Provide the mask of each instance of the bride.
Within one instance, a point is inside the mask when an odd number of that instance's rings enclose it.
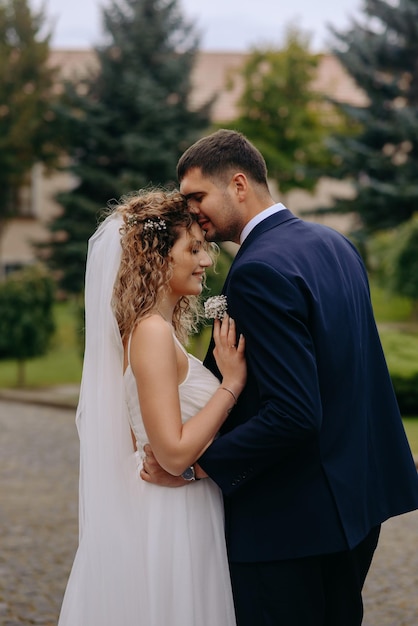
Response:
[[[80,396],[76,420],[80,441],[79,545],[62,605],[59,626],[235,626],[235,621],[223,529],[223,504],[218,487],[209,479],[197,480],[192,465],[212,441],[243,388],[246,377],[243,337],[237,342],[234,322],[227,315],[214,323],[215,357],[223,378],[221,383],[182,347],[197,318],[197,296],[201,293],[205,270],[212,263],[209,246],[179,192],[147,191],[124,198],[90,238],[86,274],[86,342]],[[153,485],[138,477],[144,462],[142,447],[149,442],[160,465],[187,485],[179,490]]]

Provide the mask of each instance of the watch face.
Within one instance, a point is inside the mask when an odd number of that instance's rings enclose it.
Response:
[[[188,480],[193,480],[195,479],[195,475],[194,468],[192,467],[188,467],[182,474],[183,479]]]

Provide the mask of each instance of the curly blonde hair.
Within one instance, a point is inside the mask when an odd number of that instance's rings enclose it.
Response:
[[[123,197],[112,209],[123,217],[124,223],[121,229],[121,240],[122,252],[121,263],[114,287],[112,304],[123,342],[125,342],[137,323],[155,310],[159,296],[166,290],[172,274],[172,258],[170,254],[171,249],[185,227],[188,231],[197,220],[190,212],[185,197],[176,190],[146,189]],[[195,331],[201,315],[200,302],[198,296],[183,296],[176,305],[172,321],[176,335],[184,344],[191,332]],[[214,258],[215,249],[208,244],[207,252]]]

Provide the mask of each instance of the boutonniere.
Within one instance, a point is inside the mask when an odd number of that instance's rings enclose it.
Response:
[[[209,298],[205,301],[204,306],[205,317],[209,319],[217,319],[222,320],[227,311],[227,299],[225,295],[221,295],[215,296]]]

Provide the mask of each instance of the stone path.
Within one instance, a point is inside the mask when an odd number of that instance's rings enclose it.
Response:
[[[78,440],[74,422],[74,411],[5,401],[0,401],[0,626],[56,626],[60,605],[77,544]],[[366,585],[364,626],[418,626],[418,513],[414,512],[389,521],[383,527],[380,543]]]
[[[46,626],[55,626],[66,582],[77,545],[78,444],[73,411],[24,404],[0,402],[0,625],[5,626],[19,626],[35,624]]]
[[[364,594],[365,616],[363,626],[418,626],[418,511],[391,519],[383,524],[379,544],[365,585]]]

